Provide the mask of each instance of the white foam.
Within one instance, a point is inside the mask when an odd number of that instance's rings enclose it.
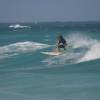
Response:
[[[78,62],[82,62],[92,60],[99,59],[100,57],[100,42],[99,42],[92,44],[92,46],[90,48],[85,54]]]
[[[3,58],[11,56],[15,54],[16,52],[17,54],[22,53],[31,52],[36,50],[49,47],[49,45],[35,42],[25,41],[27,42],[19,42],[8,45],[0,47],[0,58]]]
[[[21,28],[30,28],[32,27],[28,26],[17,24],[12,24],[14,25],[9,25],[9,28],[16,28],[14,29]]]
[[[45,66],[52,67],[54,65],[66,65],[64,64],[68,65],[71,64],[76,63],[77,57],[78,59],[81,55],[81,53],[67,52],[66,53],[58,56],[53,56],[46,59],[41,62],[46,63],[48,64]]]
[[[71,42],[74,48],[85,47],[83,48],[88,48],[86,52],[77,62],[81,62],[93,60],[98,59],[100,58],[100,41],[93,39],[88,36],[82,35],[84,34],[77,33],[74,33],[70,34],[67,38],[67,40]]]
[[[66,37],[66,41],[67,40],[69,44],[72,44],[74,48],[82,47],[86,46],[90,46],[91,45],[95,42],[97,42],[97,40],[94,40],[92,39],[88,36],[81,34],[77,32],[78,33],[72,33]]]

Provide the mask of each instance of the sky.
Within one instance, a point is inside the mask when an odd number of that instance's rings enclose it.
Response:
[[[0,22],[30,22],[47,21],[100,21],[100,0],[0,0]]]

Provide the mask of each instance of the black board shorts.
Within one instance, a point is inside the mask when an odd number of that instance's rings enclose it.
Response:
[[[65,46],[63,45],[59,45],[58,48],[65,48]]]

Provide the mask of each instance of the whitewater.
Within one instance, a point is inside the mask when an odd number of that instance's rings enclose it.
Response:
[[[18,23],[14,24],[8,23],[4,24],[0,24],[0,96],[1,100],[56,100],[99,100],[100,96],[100,23],[96,22],[85,22],[87,23],[80,22],[66,23],[68,22],[62,23],[58,23],[53,23]],[[46,51],[51,51],[55,49],[56,47],[56,41],[57,37],[59,34],[63,35],[66,40],[68,44],[66,52],[64,54],[57,56],[50,56],[42,54],[41,52]]]

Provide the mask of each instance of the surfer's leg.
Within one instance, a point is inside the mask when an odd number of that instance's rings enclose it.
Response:
[[[59,51],[57,46],[53,51],[54,52],[58,52]]]
[[[57,49],[58,52],[60,52],[60,46],[58,46]]]

